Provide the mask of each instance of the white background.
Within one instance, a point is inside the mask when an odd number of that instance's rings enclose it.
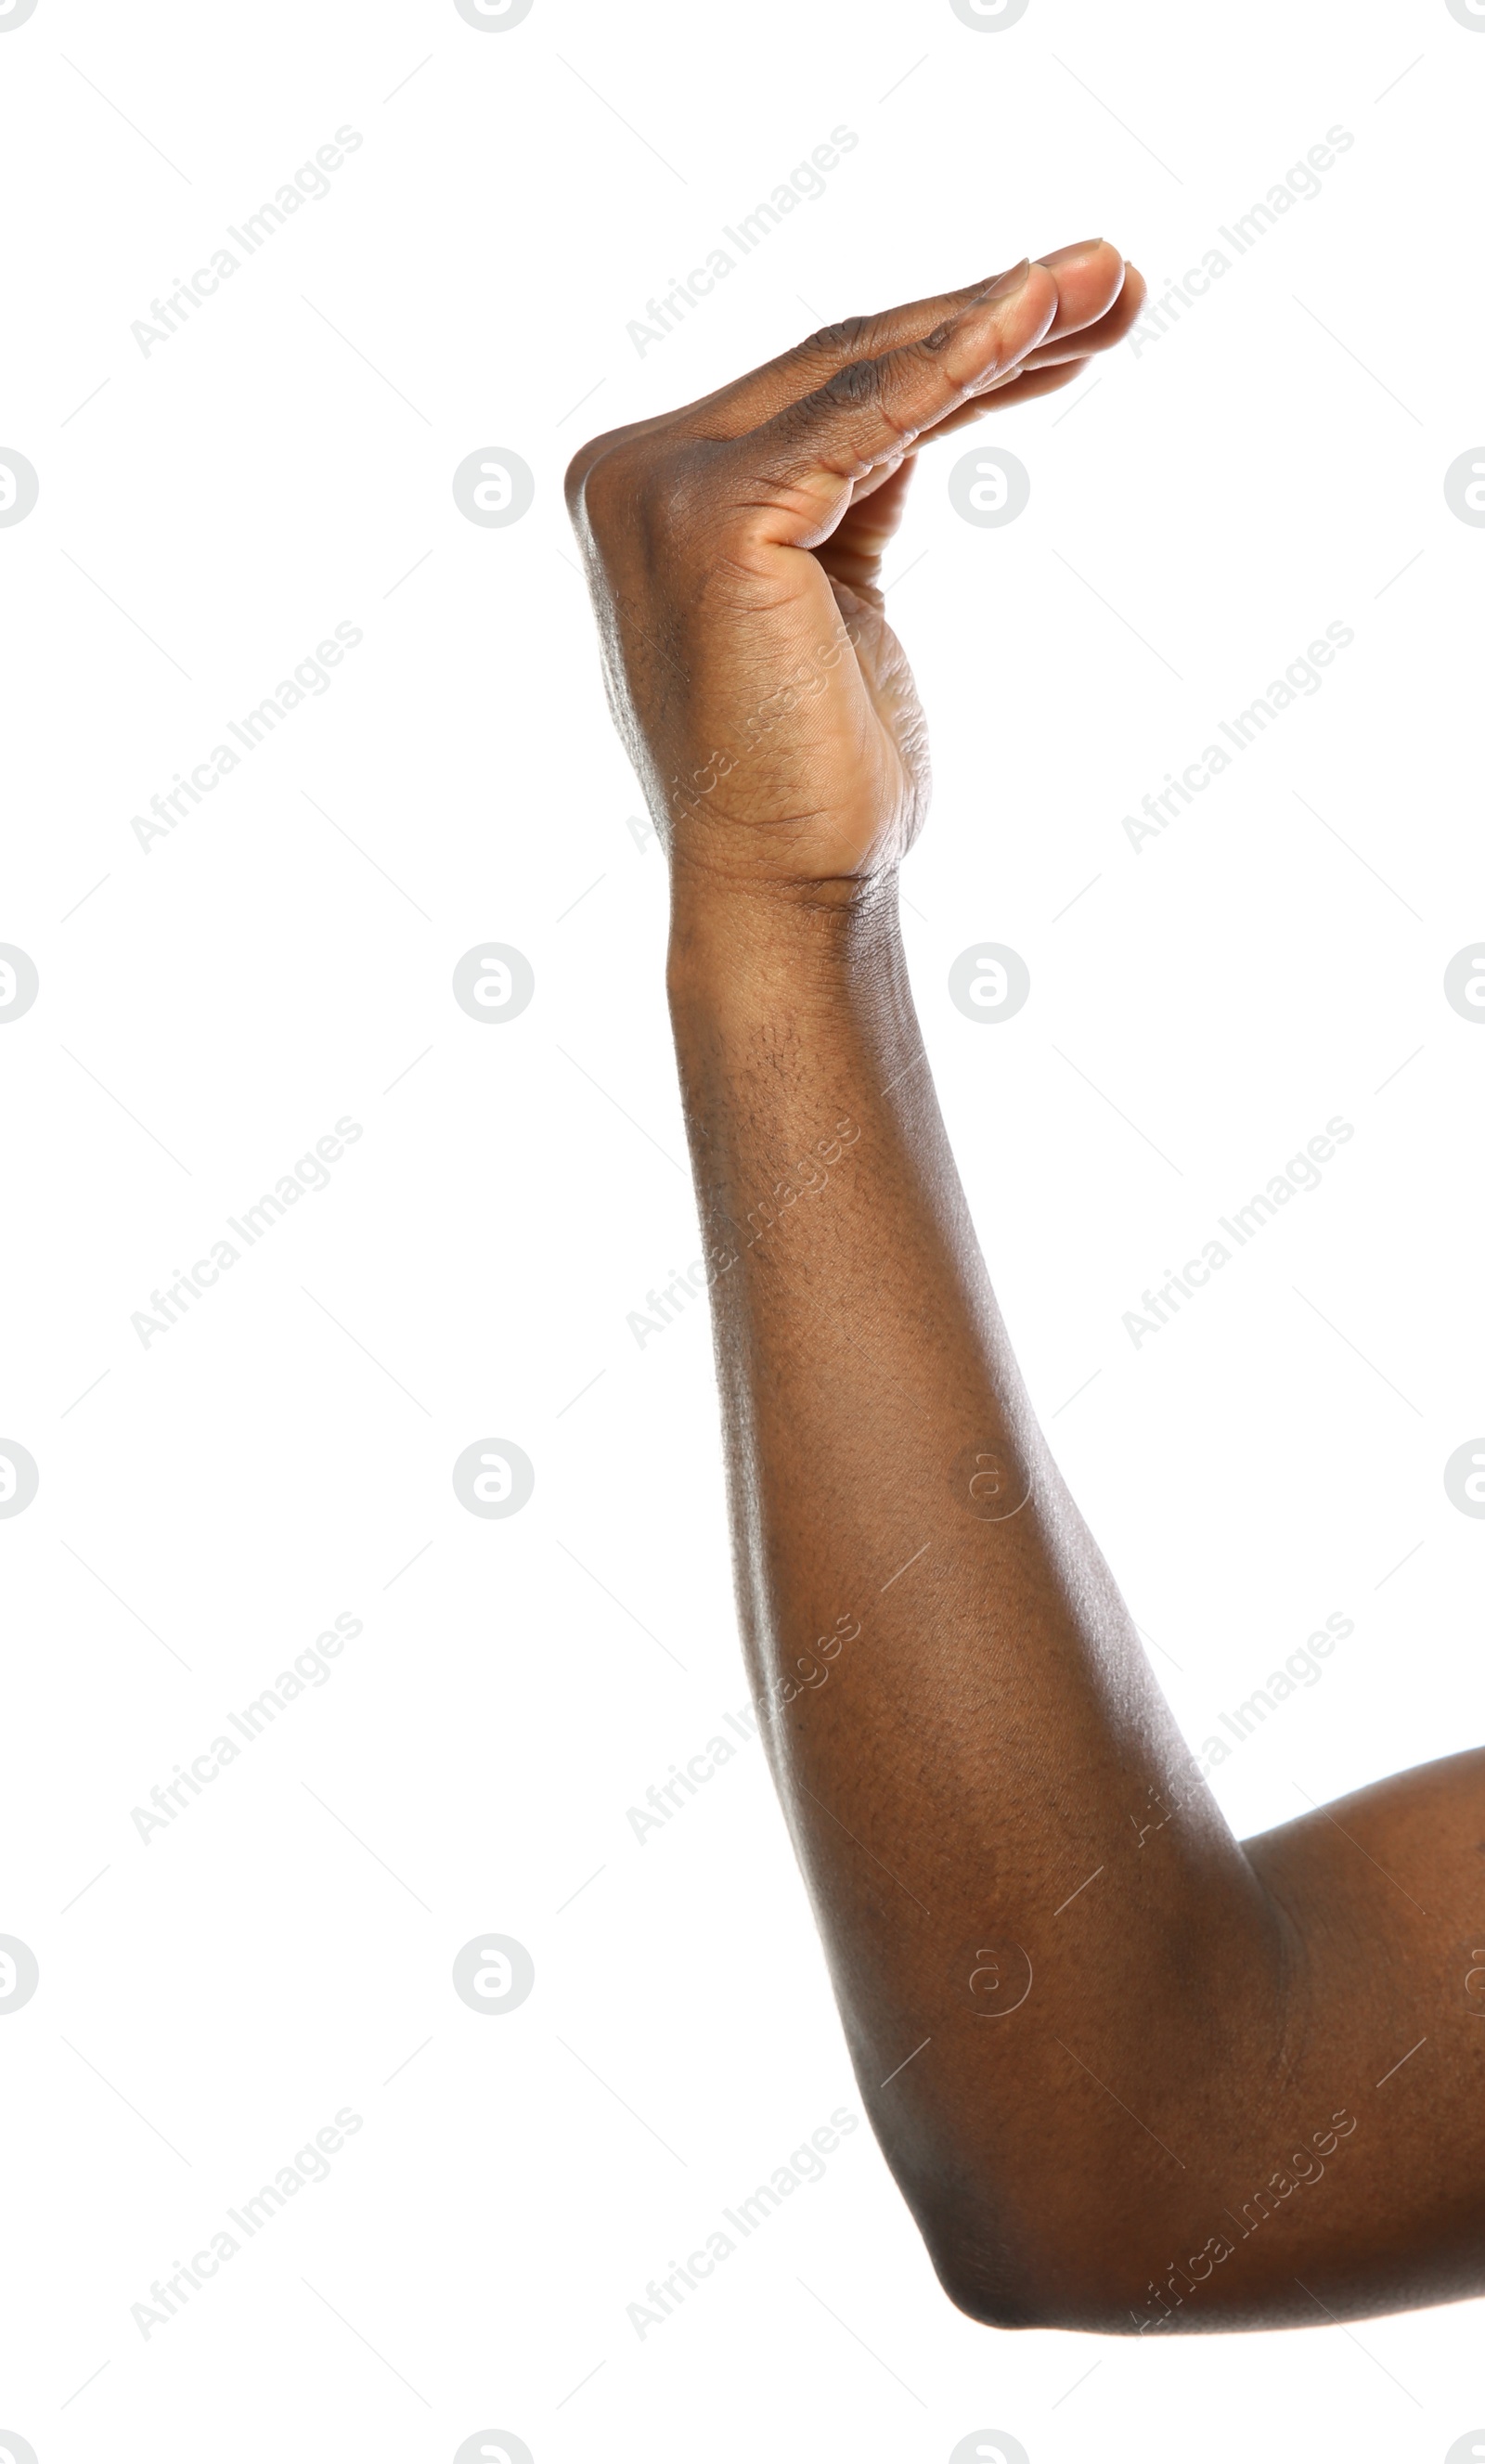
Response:
[[[36,510],[0,536],[7,865],[0,935],[35,958],[40,998],[4,1035],[9,1253],[1,1428],[40,1464],[36,1502],[0,1529],[6,1582],[0,1927],[35,1950],[40,1991],[3,2023],[5,2428],[40,2457],[434,2459],[499,2426],[538,2460],[671,2455],[936,2463],[989,2425],[1032,2457],[1441,2459],[1485,2414],[1476,2304],[1300,2334],[1164,2343],[986,2332],[949,2308],[867,2129],[643,2341],[625,2310],[839,2106],[859,2109],[815,1938],[756,1745],[641,1846],[625,1815],[742,1704],[702,1306],[639,1347],[626,1320],[698,1247],[662,1003],[665,880],[607,714],[559,482],[585,433],[690,399],[811,328],[1103,231],[1164,287],[1339,123],[1355,145],[1177,327],[992,430],[1031,472],[1031,506],[1009,529],[972,529],[948,504],[949,446],[922,467],[891,597],[933,728],[937,812],[904,886],[922,1023],[992,1269],[1034,1396],[1194,1744],[1335,1610],[1356,1634],[1214,1778],[1243,1832],[1478,1736],[1483,1528],[1446,1500],[1444,1460],[1485,1427],[1478,1287],[1480,1034],[1444,1001],[1444,965],[1485,930],[1476,743],[1482,534],[1450,513],[1442,474],[1484,431],[1476,231],[1485,42],[1435,0],[1216,9],[1048,0],[988,35],[936,0],[722,10],[546,0],[493,36],[443,0],[262,0],[250,10],[47,0],[0,42],[8,305],[1,437],[40,473]],[[1193,811],[1136,855],[1119,823],[1336,620],[1356,642]],[[1222,1277],[1137,1352],[1121,1315],[1339,1112],[1355,1138]],[[129,824],[344,620],[366,639],[271,740],[146,855]],[[365,2119],[332,2167],[147,2341],[130,2309],[344,2105]],[[130,1318],[344,1114],[365,1129],[330,1177],[147,1350]],[[345,1610],[365,1634],[204,1795],[144,1845],[130,1814]],[[858,146],[677,331],[640,356],[625,325],[843,123]],[[143,356],[129,326],[345,124],[363,146],[172,340]],[[529,1947],[538,1982],[521,2010],[477,2016],[451,1990],[453,1956],[484,1925]],[[484,934],[529,956],[538,991],[519,1021],[477,1025],[452,1000],[451,971]],[[1025,955],[1032,999],[991,1031],[949,1004],[949,963],[977,935]],[[489,1435],[530,1454],[536,1495],[509,1521],[465,1513],[450,1467]],[[513,528],[466,522],[450,478],[481,445],[519,452],[538,493]]]

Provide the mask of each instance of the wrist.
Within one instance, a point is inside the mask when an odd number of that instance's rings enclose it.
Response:
[[[834,1003],[846,988],[897,973],[901,960],[896,866],[864,880],[720,882],[679,862],[673,865],[667,982],[673,1010],[762,1000],[770,1005],[782,997],[791,1008],[809,1004],[816,997]]]

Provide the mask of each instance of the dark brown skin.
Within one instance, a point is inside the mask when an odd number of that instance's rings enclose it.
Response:
[[[1067,383],[1130,327],[1144,287],[1109,244],[1091,241],[982,285],[833,327],[701,403],[591,441],[571,465],[568,495],[598,612],[610,704],[668,847],[674,889],[669,989],[712,1290],[742,1635],[776,1783],[816,1913],[862,2097],[947,2293],[984,2322],[1133,2333],[1322,2323],[1485,2292],[1485,1784],[1482,1750],[1409,1771],[1239,1844],[1197,1774],[1113,1581],[1035,1423],[988,1282],[923,1057],[898,929],[897,868],[925,819],[929,772],[922,714],[875,582],[920,449],[968,421]]]

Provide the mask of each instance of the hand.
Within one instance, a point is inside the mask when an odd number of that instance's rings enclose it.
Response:
[[[828,327],[773,362],[685,408],[591,439],[567,471],[568,502],[597,608],[610,706],[674,863],[691,876],[844,901],[904,854],[924,822],[930,782],[925,725],[907,660],[885,619],[877,577],[921,446],[985,414],[1064,385],[1130,329],[1144,297],[1144,282],[1109,243],[1092,240],[968,288]]]

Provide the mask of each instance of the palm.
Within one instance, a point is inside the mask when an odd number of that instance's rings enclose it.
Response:
[[[888,778],[896,774],[897,791],[891,802],[896,857],[905,854],[926,819],[931,779],[926,723],[908,659],[885,614],[880,576],[884,555],[901,521],[915,463],[911,457],[888,475],[877,473],[857,485],[837,531],[813,553],[841,616],[852,627],[856,674],[875,725],[877,759]]]

